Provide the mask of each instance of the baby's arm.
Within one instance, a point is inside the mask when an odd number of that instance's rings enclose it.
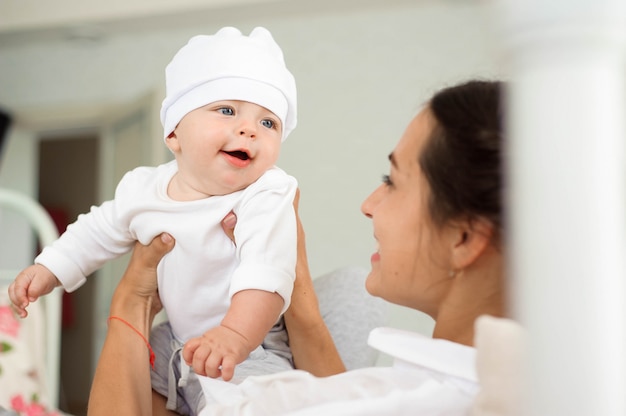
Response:
[[[199,337],[190,339],[185,345],[183,351],[183,358],[193,369],[196,374],[203,375],[215,378],[221,376],[226,382],[233,378],[235,366],[244,361],[255,348],[260,345],[266,335],[279,318],[284,302],[282,298],[278,293],[251,289],[238,292],[231,298],[231,305],[226,315],[219,326],[208,331]]]
[[[28,267],[19,273],[15,279],[10,285],[8,291],[14,310],[21,318],[25,318],[28,314],[26,309],[30,303],[35,301],[41,296],[50,293],[53,289],[61,284],[54,274],[45,267],[39,264],[35,264]]]

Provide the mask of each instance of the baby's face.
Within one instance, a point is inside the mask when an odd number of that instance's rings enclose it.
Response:
[[[183,181],[185,189],[205,196],[228,194],[242,189],[254,182],[268,169],[276,163],[279,155],[282,132],[280,120],[275,114],[263,107],[246,101],[225,100],[212,103],[192,111],[184,116],[172,134],[165,142],[175,155],[179,170],[177,181]]]

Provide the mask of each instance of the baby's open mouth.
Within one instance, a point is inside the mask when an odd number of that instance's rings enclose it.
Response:
[[[244,151],[237,150],[235,151],[226,151],[224,152],[231,156],[237,158],[241,160],[247,160],[250,158],[248,154]]]

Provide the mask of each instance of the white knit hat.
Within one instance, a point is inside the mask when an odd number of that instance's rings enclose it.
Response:
[[[163,101],[160,114],[165,139],[172,132],[183,117],[192,110],[216,101],[227,100],[239,100],[251,102],[267,108],[280,119],[283,127],[282,134],[283,142],[297,124],[297,96],[295,80],[285,65],[282,51],[267,29],[260,27],[255,28],[247,38],[237,28],[225,27],[212,36],[202,35],[192,37],[184,47],[180,49],[166,68],[166,97]]]

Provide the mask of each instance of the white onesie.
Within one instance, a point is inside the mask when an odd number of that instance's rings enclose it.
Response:
[[[254,183],[242,190],[224,196],[214,196],[199,200],[182,202],[173,200],[167,196],[167,186],[177,170],[177,162],[173,161],[156,167],[139,167],[127,173],[119,183],[114,199],[92,208],[89,214],[82,214],[55,243],[44,249],[34,262],[44,265],[58,277],[67,291],[73,291],[85,283],[85,277],[101,267],[105,262],[130,251],[135,241],[147,244],[161,232],[169,232],[177,240],[174,249],[163,258],[158,268],[159,293],[176,337],[183,342],[219,325],[229,306],[231,297],[240,290],[257,289],[278,293],[284,300],[283,312],[288,308],[293,287],[297,249],[296,225],[293,204],[297,181],[277,167],[270,169]],[[235,230],[236,247],[221,229],[221,220],[232,210],[238,217]]]

